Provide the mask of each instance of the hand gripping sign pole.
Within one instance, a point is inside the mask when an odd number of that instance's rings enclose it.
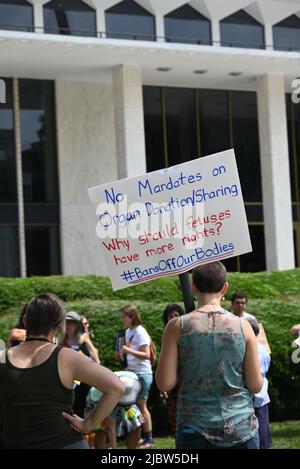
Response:
[[[179,274],[179,278],[183,297],[185,310],[186,314],[187,314],[195,309],[195,304],[189,277],[189,272],[184,272],[186,273]]]

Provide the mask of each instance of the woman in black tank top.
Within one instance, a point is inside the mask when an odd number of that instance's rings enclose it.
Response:
[[[58,330],[63,328],[65,321],[65,312],[61,302],[54,294],[41,294],[31,300],[28,305],[24,319],[27,332],[26,342],[0,354],[0,420],[2,421],[4,445],[8,448],[32,449],[37,448],[47,449],[66,448],[89,448],[83,439],[83,433],[88,433],[95,425],[105,419],[113,409],[124,391],[124,387],[120,381],[113,373],[90,360],[82,354],[53,345],[52,340]],[[97,388],[104,393],[97,407],[91,415],[84,419],[71,414],[74,396],[73,387],[73,380],[79,380]]]

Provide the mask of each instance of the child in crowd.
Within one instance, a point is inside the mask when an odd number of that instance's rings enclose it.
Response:
[[[106,449],[107,447],[116,448],[117,442],[117,437],[125,437],[127,449],[136,449],[139,441],[141,427],[144,422],[144,419],[139,409],[135,403],[137,400],[142,390],[142,386],[136,374],[128,371],[120,371],[114,373],[118,376],[125,387],[125,392],[121,397],[117,405],[114,410],[107,419],[96,426],[95,431],[95,437],[94,441],[95,449]],[[86,413],[89,414],[93,409],[102,395],[100,391],[96,390],[95,388],[91,388],[87,400]]]

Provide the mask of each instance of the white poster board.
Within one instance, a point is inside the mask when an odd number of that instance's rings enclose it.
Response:
[[[121,289],[167,275],[183,273],[201,264],[229,258],[252,251],[251,244],[234,151],[229,150],[209,156],[197,159],[165,169],[113,182],[88,189],[89,198],[96,209],[97,222],[96,231],[105,266],[114,290]]]

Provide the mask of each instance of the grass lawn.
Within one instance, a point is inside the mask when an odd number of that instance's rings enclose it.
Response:
[[[271,423],[271,427],[272,441],[273,445],[272,449],[300,449],[300,421],[287,421],[285,422],[275,423]],[[175,442],[173,438],[169,437],[155,437],[155,447],[152,449],[175,449]],[[123,442],[117,447],[124,449]]]
[[[271,423],[271,429],[273,444],[273,449],[300,449],[300,421],[288,421],[290,422]],[[174,440],[171,438],[155,438],[155,449],[171,449],[175,448]]]
[[[271,425],[271,429],[273,444],[273,449],[300,449],[300,421],[286,421],[288,422],[272,423]],[[175,449],[175,444],[173,438],[155,438],[155,449]]]

